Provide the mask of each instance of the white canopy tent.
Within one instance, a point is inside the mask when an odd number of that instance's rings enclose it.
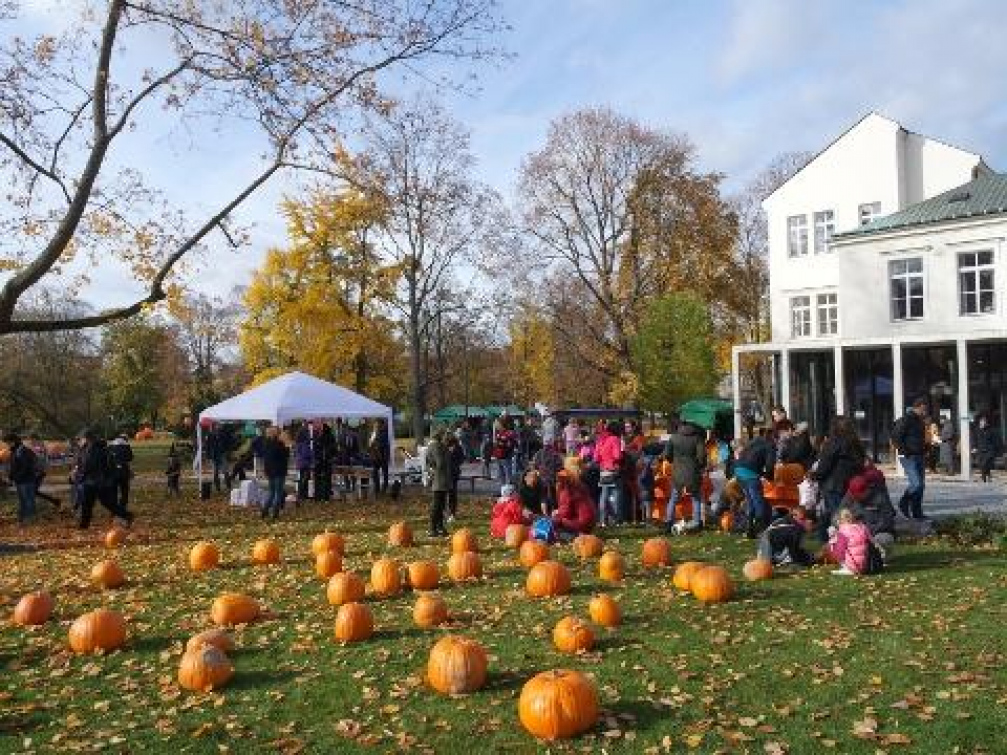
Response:
[[[295,420],[306,420],[332,418],[357,419],[385,419],[390,447],[394,452],[393,409],[343,387],[300,372],[290,372],[204,410],[200,413],[197,428],[197,444],[196,463],[198,475],[202,481],[202,425],[205,420],[220,421],[267,421],[281,427]]]

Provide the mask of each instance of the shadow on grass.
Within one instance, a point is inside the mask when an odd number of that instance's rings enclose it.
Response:
[[[965,564],[975,564],[993,560],[1004,560],[1003,552],[979,550],[928,550],[899,553],[897,549],[895,554],[885,570],[885,574],[896,574],[923,571],[933,571],[949,567],[956,563]]]
[[[631,700],[623,700],[617,703],[605,706],[605,711],[614,716],[629,716],[633,722],[632,728],[638,732],[653,728],[659,723],[667,724],[668,717],[675,714],[671,711],[661,710],[647,703]]]
[[[280,685],[289,682],[297,676],[296,672],[289,670],[267,669],[255,669],[247,670],[241,669],[239,660],[239,667],[232,681],[228,686],[228,691],[249,690],[258,689],[268,685]]]
[[[167,649],[180,640],[180,638],[174,637],[145,635],[133,638],[129,646],[134,652],[157,654]]]
[[[535,672],[531,671],[522,673],[513,671],[504,671],[502,672],[492,672],[489,677],[484,689],[488,691],[515,691],[520,689],[527,680],[534,676]]]

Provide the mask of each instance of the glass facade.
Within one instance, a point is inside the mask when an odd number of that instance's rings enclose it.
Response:
[[[812,435],[825,435],[836,410],[834,356],[833,351],[803,351],[789,353],[790,386],[790,418],[796,422],[803,421],[807,422]]]
[[[956,345],[952,343],[921,346],[904,346],[902,353],[903,383],[903,394],[906,405],[911,405],[916,398],[923,397],[929,401],[929,417],[937,422],[948,416],[957,424],[958,418],[956,397],[958,393],[957,354]]]
[[[847,414],[853,419],[864,447],[875,462],[891,462],[890,443],[890,431],[894,422],[893,409],[893,364],[892,351],[890,347],[871,349],[845,350],[843,356],[844,380]]]
[[[999,429],[1001,438],[1007,438],[1007,341],[994,343],[972,343],[968,345],[969,405],[971,419],[975,422],[981,414],[985,414],[989,419],[992,426]]]

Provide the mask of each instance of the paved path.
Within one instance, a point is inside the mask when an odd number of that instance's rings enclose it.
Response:
[[[923,507],[925,515],[934,518],[965,514],[978,511],[1007,515],[1007,481],[1000,479],[988,484],[943,478],[927,479],[924,497]],[[897,502],[906,486],[904,478],[889,477],[889,488],[893,503]]]

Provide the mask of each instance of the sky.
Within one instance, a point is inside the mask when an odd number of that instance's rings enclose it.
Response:
[[[872,109],[901,122],[906,128],[982,154],[995,170],[1007,170],[1007,100],[1002,82],[1007,56],[1001,33],[1007,26],[1007,3],[1000,0],[502,0],[500,10],[511,29],[500,41],[513,57],[479,67],[476,92],[440,92],[451,113],[470,129],[479,177],[511,200],[523,157],[543,145],[552,118],[579,108],[604,105],[656,128],[687,134],[694,144],[700,169],[723,173],[725,191],[737,191],[782,151],[819,150]],[[214,208],[231,188],[240,186],[255,164],[248,147],[233,132],[195,133],[174,129],[125,152],[128,160],[140,162],[194,214]],[[222,250],[221,239],[185,281],[194,289],[220,295],[246,282],[270,245],[283,244],[283,224],[275,209],[283,194],[296,192],[302,178],[288,177],[271,185],[239,212],[238,221],[250,227],[252,244],[238,252]],[[100,278],[87,297],[98,306],[125,301],[137,290],[124,275],[113,272]],[[28,12],[60,19],[61,0],[30,0]]]

